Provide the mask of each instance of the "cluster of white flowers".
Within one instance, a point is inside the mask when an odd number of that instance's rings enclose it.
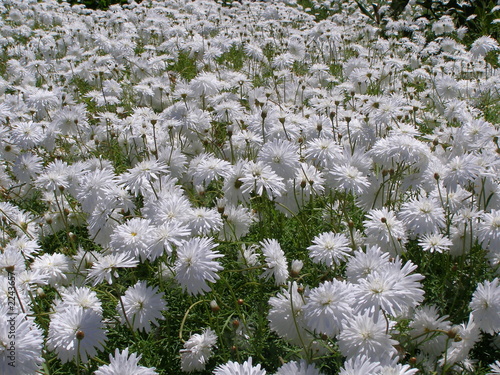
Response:
[[[239,263],[242,277],[258,274],[251,282],[275,289],[266,313],[269,329],[303,356],[278,366],[276,374],[318,375],[329,352],[341,357],[340,374],[413,374],[419,371],[473,373],[476,365],[470,351],[485,337],[500,337],[500,129],[498,111],[500,99],[500,60],[492,64],[500,47],[497,40],[485,35],[468,46],[461,42],[467,30],[456,28],[448,15],[431,23],[409,6],[405,17],[376,24],[352,4],[336,4],[335,14],[319,22],[293,1],[265,2],[233,1],[229,7],[212,0],[152,0],[96,11],[58,1],[3,0],[0,4],[0,297],[0,374],[25,375],[39,373],[49,351],[63,363],[85,364],[108,348],[109,364],[98,367],[96,375],[156,374],[155,368],[139,366],[141,355],[107,345],[110,330],[120,323],[139,336],[164,325],[171,293],[184,293],[195,305],[213,291],[230,264]],[[454,321],[425,299],[425,281],[434,277],[416,268],[419,263],[467,264],[469,255],[481,250],[483,277],[468,298],[466,321]],[[267,220],[261,206],[305,226],[299,214],[312,207],[320,212],[328,230],[317,229],[300,259],[288,258],[288,250],[277,238],[245,236]],[[175,372],[204,370],[219,346],[215,326],[185,340]],[[267,374],[253,356],[242,363],[213,364],[214,374]],[[326,272],[316,285],[308,285],[301,276],[309,268]],[[251,340],[252,328],[243,321],[238,340]],[[101,299],[114,297],[112,313],[104,310]],[[500,373],[499,361],[489,365],[493,374]],[[47,304],[47,290],[58,296]],[[236,262],[233,243],[242,250]]]

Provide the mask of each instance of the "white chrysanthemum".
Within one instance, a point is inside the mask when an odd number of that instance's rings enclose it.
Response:
[[[424,251],[427,251],[431,253],[436,252],[442,253],[447,251],[451,247],[453,243],[449,238],[442,234],[438,233],[431,233],[429,234],[425,234],[419,239],[418,243]]]
[[[87,277],[87,280],[93,280],[93,287],[105,280],[111,285],[113,281],[113,277],[118,277],[117,268],[135,268],[139,263],[139,261],[133,258],[130,254],[111,254],[105,255],[101,257],[93,264],[91,269]]]
[[[261,243],[263,254],[264,254],[267,268],[261,277],[269,278],[272,274],[274,277],[276,285],[281,285],[285,283],[289,275],[286,258],[284,253],[280,245],[277,240],[273,239],[264,239]]]
[[[375,271],[385,267],[389,262],[389,253],[381,251],[380,247],[376,246],[368,246],[365,252],[359,250],[354,253],[354,256],[349,259],[347,266],[347,278],[349,282],[356,283],[361,278],[363,278]]]
[[[160,257],[165,253],[169,256],[173,254],[173,246],[179,246],[186,237],[190,236],[191,232],[187,226],[187,225],[175,220],[165,222],[155,228],[154,228],[151,234],[151,246],[148,252],[148,259],[152,261]]]
[[[471,46],[470,51],[474,58],[483,57],[490,51],[494,51],[500,49],[499,43],[496,40],[489,36],[482,36],[474,41]]]
[[[369,245],[376,245],[381,247],[385,251],[387,251],[393,255],[401,254],[404,249],[403,245],[407,242],[406,229],[403,223],[397,219],[395,213],[385,208],[370,210],[367,215],[367,219],[363,223],[365,227],[365,233],[367,237],[366,242]]]
[[[163,175],[168,173],[168,169],[166,165],[156,160],[145,160],[138,163],[136,166],[119,176],[119,182],[135,195],[141,194],[145,195],[152,192],[152,184]]]
[[[250,209],[247,208],[240,205],[236,206],[229,204],[225,206],[223,215],[224,221],[224,225],[219,234],[219,239],[234,240],[239,240],[243,236],[247,234],[249,230],[251,225],[255,219],[255,216]]]
[[[389,364],[394,356],[398,353],[394,347],[398,342],[392,339],[387,332],[387,320],[378,316],[372,316],[368,311],[364,313],[356,315],[352,318],[345,321],[344,328],[338,337],[339,348],[341,353],[349,359],[365,355],[369,358],[379,361],[382,364]]]
[[[194,208],[188,212],[186,216],[185,221],[194,235],[207,235],[213,232],[215,233],[219,232],[223,225],[223,220],[222,222],[221,216],[216,210],[204,207],[197,207],[199,208]]]
[[[63,312],[66,307],[71,305],[74,306],[79,306],[85,309],[92,309],[97,313],[101,315],[102,313],[102,306],[101,302],[97,296],[97,293],[89,288],[84,286],[84,287],[72,286],[68,288],[61,291],[60,292],[61,297],[63,298],[61,302],[56,305],[55,308],[56,312]]]
[[[354,301],[352,297],[352,291],[348,284],[334,279],[333,281],[326,281],[310,291],[306,304],[303,308],[304,319],[308,327],[319,333],[325,334],[330,337],[334,337],[340,332],[342,325],[342,320],[352,317],[352,310],[351,306]]]
[[[448,316],[444,316],[440,317],[435,306],[422,306],[416,309],[413,319],[410,323],[410,334],[414,339],[420,350],[431,356],[436,357],[442,353],[446,348],[446,341],[449,339],[447,335],[443,333],[448,331],[451,327],[451,323],[447,319]]]
[[[110,244],[115,252],[128,254],[136,258],[140,257],[143,261],[147,258],[151,244],[152,235],[154,228],[148,219],[138,218],[133,218],[126,222],[116,227],[111,235],[111,240]]]
[[[242,194],[253,191],[258,195],[263,195],[264,191],[271,197],[279,196],[284,192],[285,186],[283,182],[283,178],[279,176],[267,165],[260,161],[256,162],[251,161],[246,164],[244,168],[244,176],[239,179],[242,183],[241,188]]]
[[[377,311],[381,309],[393,316],[398,316],[410,309],[417,306],[423,301],[424,293],[420,282],[424,277],[419,273],[409,274],[417,268],[409,260],[402,269],[399,260],[393,263],[389,263],[384,267],[371,273],[364,278],[359,279],[353,293],[354,300],[361,311]]]
[[[137,354],[133,353],[129,355],[128,348],[125,349],[120,353],[118,348],[116,348],[114,357],[109,353],[110,364],[101,366],[96,370],[95,375],[158,375],[154,368],[149,368],[137,365],[140,359],[141,359],[141,355],[137,356]]]
[[[468,357],[470,351],[480,339],[481,333],[479,327],[474,320],[474,319],[471,313],[468,322],[456,327],[457,331],[457,340],[453,340],[453,341],[439,362],[441,366],[454,364],[464,360]]]
[[[372,360],[365,355],[361,355],[361,356],[350,358],[345,362],[343,367],[340,371],[339,375],[372,375],[379,374],[380,368],[380,363]]]
[[[491,364],[490,366],[491,372],[487,375],[491,375],[500,374],[500,360],[498,360],[494,362],[496,363]]]
[[[479,224],[477,234],[479,242],[481,242],[485,248],[491,249],[495,249],[500,248],[500,210],[493,210],[489,213],[485,213],[481,216],[482,220]]]
[[[270,166],[275,173],[286,180],[291,178],[295,175],[295,171],[299,164],[299,157],[298,148],[291,142],[285,140],[275,139],[266,143],[265,143],[259,153],[258,160],[263,162],[267,165]]]
[[[215,251],[211,250],[218,245],[213,243],[211,238],[193,238],[184,242],[177,250],[177,259],[175,263],[175,276],[177,281],[181,284],[182,288],[192,295],[203,294],[211,290],[207,282],[213,283],[220,278],[216,273],[224,268],[215,259],[225,256]]]
[[[52,286],[56,285],[62,282],[67,280],[67,275],[71,273],[71,259],[63,254],[55,253],[53,254],[43,254],[42,256],[35,258],[34,262],[30,265],[32,270],[38,270],[44,275],[48,277],[48,283]]]
[[[101,351],[104,349],[103,345],[106,339],[106,335],[101,316],[91,309],[84,309],[80,306],[68,306],[67,308],[52,315],[48,333],[47,348],[56,352],[59,358],[64,363],[75,359],[79,354],[81,362],[86,363],[89,359],[97,354],[97,349]]]
[[[43,334],[41,329],[37,326],[32,318],[26,316],[26,314],[18,312],[12,315],[6,303],[5,305],[0,306],[0,373],[3,375],[34,375],[41,371],[41,366],[44,360],[42,356],[43,340]],[[14,340],[11,335],[15,336]]]
[[[163,299],[164,293],[158,293],[158,287],[149,287],[145,281],[138,281],[135,285],[128,288],[121,300],[117,305],[116,309],[120,315],[122,324],[130,323],[134,329],[147,332],[151,331],[151,323],[157,326],[159,325],[157,319],[165,319],[161,313],[167,309],[166,303]]]
[[[307,248],[309,251],[309,255],[312,259],[314,263],[323,263],[330,267],[335,265],[339,265],[349,257],[352,250],[350,247],[350,240],[343,234],[338,234],[331,232],[326,232],[320,234],[313,239],[313,244]]]
[[[382,366],[379,373],[381,375],[412,375],[416,374],[419,370],[418,368],[411,368],[410,365],[394,364],[392,365]]]
[[[212,354],[212,349],[215,345],[217,340],[217,336],[214,331],[208,328],[201,334],[195,334],[191,336],[189,340],[184,343],[184,348],[180,350],[181,360],[181,371],[188,372],[204,370],[207,363]]]
[[[470,307],[472,311],[472,316],[482,331],[490,334],[494,334],[500,331],[500,283],[498,278],[495,278],[492,282],[486,281],[482,283],[478,284],[476,291],[474,292],[470,303]]]
[[[330,173],[333,179],[334,185],[338,188],[344,191],[354,193],[352,194],[360,195],[364,193],[369,189],[370,183],[368,179],[356,166],[348,164],[334,166]]]
[[[312,337],[307,331],[304,319],[303,308],[305,303],[303,297],[298,290],[298,285],[296,282],[290,283],[289,281],[287,290],[283,288],[281,293],[278,293],[276,297],[272,297],[268,300],[271,307],[268,314],[269,323],[271,330],[275,332],[280,336],[297,345],[302,345],[303,342],[309,342]]]
[[[230,361],[223,365],[218,366],[214,371],[214,375],[266,375],[266,370],[262,369],[260,364],[253,366],[252,361],[252,357],[250,357],[242,365],[236,362]]]
[[[418,199],[414,199],[402,205],[399,215],[409,230],[416,234],[427,234],[437,232],[445,226],[445,214],[443,208],[439,206],[436,200],[428,198],[422,198]]]
[[[292,361],[285,364],[280,367],[275,374],[276,375],[319,375],[323,374],[312,364],[309,364],[303,359],[298,362],[296,361]]]

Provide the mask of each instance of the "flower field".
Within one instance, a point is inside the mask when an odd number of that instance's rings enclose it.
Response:
[[[97,10],[55,1],[6,0],[0,3],[0,375],[142,375],[187,373],[225,375],[331,375],[500,374],[500,45],[493,36],[474,34],[449,14],[433,14],[412,0],[402,11],[357,1],[312,3],[290,1],[219,2],[212,0],[150,0]],[[489,13],[500,14],[500,4]],[[490,25],[498,28],[500,15]]]

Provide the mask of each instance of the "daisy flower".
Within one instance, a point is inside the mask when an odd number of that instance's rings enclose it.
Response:
[[[375,358],[381,361],[381,364],[389,364],[394,356],[398,353],[394,346],[399,343],[390,336],[387,332],[387,321],[379,316],[370,314],[368,310],[364,314],[358,314],[351,318],[344,321],[344,328],[338,337],[338,341],[340,352],[349,359],[365,355],[369,358]]]
[[[225,256],[213,250],[218,244],[214,244],[211,238],[200,238],[196,237],[184,242],[177,248],[177,259],[175,263],[175,277],[184,290],[192,295],[203,294],[211,290],[207,282],[215,283],[219,278],[217,272],[224,269],[215,259]]]
[[[303,359],[298,362],[296,361],[291,361],[285,364],[278,369],[275,375],[287,375],[291,374],[298,375],[319,375],[323,374],[312,364],[309,364]]]
[[[252,361],[252,357],[249,357],[244,363],[240,364],[236,362],[230,361],[223,365],[218,366],[214,371],[214,375],[266,375],[266,370],[261,368],[260,364],[253,366]]]
[[[296,282],[290,283],[289,281],[287,289],[282,288],[281,293],[278,293],[276,297],[269,298],[270,309],[267,317],[269,321],[270,329],[283,338],[294,344],[302,346],[304,341],[308,342],[312,341],[312,337],[306,329],[303,311],[305,303],[304,299],[298,290],[298,285]]]
[[[363,278],[375,271],[383,267],[389,263],[389,253],[383,251],[377,246],[368,246],[365,252],[358,250],[354,253],[354,256],[349,259],[347,266],[347,278],[349,282],[356,283],[361,278]]]
[[[294,177],[296,168],[299,166],[299,155],[297,147],[289,141],[277,139],[272,140],[272,141],[265,143],[258,155],[258,159],[268,165],[279,176],[286,180]]]
[[[148,193],[152,192],[152,183],[160,178],[161,175],[168,173],[168,169],[166,165],[156,160],[145,160],[140,162],[133,168],[122,174],[119,178],[119,182],[136,196],[140,193],[144,195]]]
[[[280,245],[277,240],[273,239],[265,239],[260,242],[265,259],[267,268],[261,276],[267,279],[272,275],[274,277],[276,285],[281,285],[285,283],[289,276],[285,255]]]
[[[151,236],[151,246],[148,253],[148,259],[152,261],[160,257],[165,253],[169,256],[172,255],[174,246],[179,246],[186,237],[190,236],[191,232],[189,228],[184,224],[176,220],[172,220],[164,223],[153,229]]]
[[[429,198],[421,198],[419,199],[414,199],[403,204],[400,211],[399,216],[405,224],[407,228],[416,234],[425,234],[437,232],[441,228],[445,227],[445,214],[443,208],[439,206],[436,200]]]
[[[223,225],[223,220],[222,222],[221,216],[216,210],[204,207],[198,207],[188,211],[186,215],[185,221],[194,235],[207,235],[212,232],[219,232]]]
[[[492,281],[485,281],[477,286],[476,290],[473,294],[472,299],[469,305],[472,311],[472,315],[482,331],[493,335],[494,334],[500,331],[500,283],[498,278],[496,278]]]
[[[339,265],[349,257],[352,250],[350,247],[350,240],[343,234],[338,234],[331,232],[325,232],[320,234],[313,239],[313,244],[307,248],[309,251],[309,255],[312,259],[314,263],[321,263],[325,264],[329,267],[333,267],[335,265]]]
[[[151,239],[154,228],[148,219],[138,218],[133,218],[126,222],[116,227],[112,233],[110,245],[115,252],[125,253],[135,257],[139,257],[143,260],[146,259],[151,245]]]
[[[447,320],[448,316],[439,316],[437,307],[433,306],[420,306],[415,311],[413,318],[410,323],[410,334],[414,339],[419,348],[425,353],[435,357],[441,354],[445,350],[446,346],[445,346],[448,336],[443,334],[436,335],[436,331],[440,330],[446,332],[451,328],[451,323]]]
[[[449,365],[465,360],[474,346],[481,338],[480,326],[476,323],[472,314],[470,314],[468,322],[455,327],[457,330],[457,340],[453,340],[443,357],[439,361],[440,366]]]
[[[141,359],[141,355],[137,356],[137,354],[133,353],[129,355],[128,348],[125,349],[120,353],[118,348],[116,348],[114,357],[109,353],[110,365],[103,365],[98,368],[94,374],[95,375],[158,375],[154,368],[149,368],[137,365],[140,359]]]
[[[370,375],[379,374],[380,368],[380,363],[372,360],[365,355],[363,355],[353,358],[349,358],[344,364],[343,368],[341,368],[339,375]]]
[[[330,337],[334,337],[340,332],[342,325],[342,320],[351,317],[352,313],[351,305],[355,302],[352,297],[352,290],[346,282],[342,282],[335,279],[332,281],[327,281],[312,289],[308,296],[307,303],[303,307],[304,319],[308,327],[319,333],[325,334]]]
[[[271,167],[265,164],[261,161],[256,162],[250,161],[245,165],[244,176],[240,178],[242,184],[241,188],[243,194],[247,192],[254,192],[258,195],[262,196],[265,190],[270,197],[279,196],[284,192],[285,186],[283,182],[283,178],[276,174],[271,168]]]
[[[32,318],[28,317],[23,313],[18,313],[12,314],[7,305],[7,304],[0,306],[0,373],[3,375],[33,375],[38,374],[41,370],[41,366],[44,360],[42,356],[43,340],[43,332],[36,324]],[[15,343],[12,345],[12,335],[15,335]]]
[[[79,355],[82,363],[88,362],[89,358],[95,356],[98,350],[102,351],[104,348],[103,344],[106,340],[106,334],[101,316],[92,309],[84,309],[83,307],[70,305],[64,310],[54,313],[51,317],[47,342],[47,348],[56,352],[59,359],[64,363],[74,360]]]
[[[128,288],[121,300],[117,305],[117,310],[120,315],[122,324],[128,322],[132,324],[133,328],[139,331],[143,330],[146,333],[151,331],[151,323],[157,326],[159,325],[157,319],[165,319],[161,313],[167,309],[165,301],[163,299],[164,293],[158,293],[158,287],[150,288],[145,281],[138,281],[135,285]]]
[[[70,258],[63,254],[57,253],[52,254],[44,254],[39,257],[35,258],[34,262],[30,265],[32,270],[39,270],[42,274],[46,276],[48,283],[52,286],[56,285],[62,282],[67,280],[67,275],[71,273],[71,268],[72,262]]]
[[[393,255],[396,255],[402,253],[404,249],[403,245],[407,242],[406,229],[403,222],[397,219],[395,213],[385,208],[379,209],[373,209],[368,212],[367,219],[363,223],[365,227],[366,241],[368,245],[376,245]]]
[[[447,251],[451,247],[453,243],[449,238],[442,234],[438,233],[431,233],[429,234],[425,234],[419,239],[418,243],[422,248],[423,250],[431,253],[435,252],[442,253]]]
[[[212,349],[215,345],[217,340],[217,336],[214,331],[207,327],[202,334],[195,334],[190,337],[189,340],[184,343],[184,348],[180,350],[181,360],[181,370],[185,372],[190,372],[204,370],[207,363],[212,354]]]
[[[87,280],[93,280],[93,286],[97,285],[105,280],[111,285],[113,281],[112,277],[118,277],[117,268],[134,268],[138,265],[139,261],[135,259],[130,255],[121,253],[122,254],[108,254],[101,257],[93,264],[91,269],[87,277]]]

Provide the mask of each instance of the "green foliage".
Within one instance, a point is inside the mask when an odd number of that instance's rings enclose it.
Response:
[[[126,4],[129,2],[126,0],[65,0],[68,2],[72,5],[82,4],[83,5],[88,8],[93,9],[99,9],[104,10],[108,9],[111,5],[118,4]]]

